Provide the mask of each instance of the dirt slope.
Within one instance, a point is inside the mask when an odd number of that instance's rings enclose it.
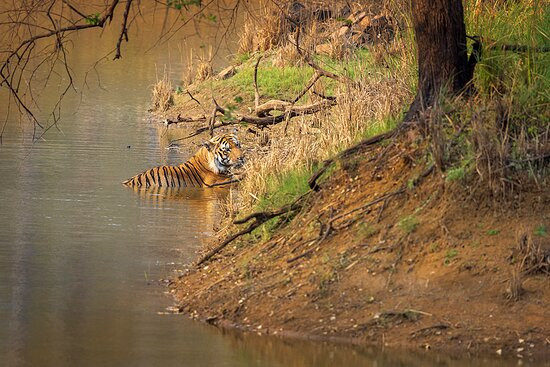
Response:
[[[252,236],[233,243],[199,269],[191,269],[171,286],[181,312],[210,323],[270,334],[351,340],[356,343],[429,349],[460,353],[485,353],[544,358],[550,357],[550,287],[548,271],[550,237],[546,231],[550,226],[550,189],[546,186],[524,187],[504,198],[491,197],[482,187],[447,181],[435,168],[426,177],[425,149],[412,138],[394,144],[378,146],[337,164],[335,169],[321,184],[321,189],[311,195],[305,208],[264,243],[258,243]],[[366,208],[356,209],[386,194],[400,192]],[[520,262],[525,275],[516,276]]]

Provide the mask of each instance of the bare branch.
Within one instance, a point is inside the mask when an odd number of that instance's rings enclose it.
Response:
[[[254,105],[256,112],[258,109],[260,96],[259,95],[257,79],[257,73],[259,64],[262,58],[262,55],[260,55],[257,60],[254,69],[254,78],[253,78],[255,94],[255,100]]]
[[[124,12],[123,19],[122,29],[119,36],[116,47],[116,53],[114,57],[115,60],[120,58],[121,56],[121,43],[123,38],[128,42],[127,24],[129,12],[132,2],[132,0],[127,0],[126,7]]]

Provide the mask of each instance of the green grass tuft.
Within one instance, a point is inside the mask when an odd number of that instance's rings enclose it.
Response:
[[[542,225],[537,226],[534,231],[534,234],[537,236],[543,237],[547,237],[547,230],[545,226],[541,224]]]
[[[419,220],[413,215],[409,215],[409,216],[404,217],[398,222],[398,226],[407,234],[409,234],[415,231],[416,231],[417,228],[419,224]]]

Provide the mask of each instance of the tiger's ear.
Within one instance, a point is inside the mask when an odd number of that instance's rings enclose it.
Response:
[[[207,141],[203,143],[202,146],[204,146],[208,151],[212,151],[213,147],[214,149],[214,145],[211,141]]]

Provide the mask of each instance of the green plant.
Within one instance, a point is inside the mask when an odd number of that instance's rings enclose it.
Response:
[[[500,230],[496,229],[491,229],[487,231],[487,234],[491,236],[494,236],[499,234],[500,232]]]
[[[446,180],[449,181],[462,181],[465,179],[466,173],[465,168],[462,166],[458,167],[454,167],[446,171]]]
[[[225,122],[230,121],[234,119],[233,113],[237,108],[237,106],[230,104],[228,104],[225,108],[224,114],[221,120]]]
[[[235,55],[235,61],[237,64],[241,64],[247,61],[251,58],[251,54],[249,52],[245,52],[243,53],[239,53]]]
[[[444,262],[445,265],[449,265],[452,261],[458,254],[458,251],[455,249],[450,249],[446,252]]]
[[[357,234],[358,237],[363,240],[371,237],[380,232],[379,227],[363,222],[358,225]]]
[[[547,231],[546,227],[542,224],[538,226],[537,226],[534,231],[534,234],[541,237],[547,237]]]
[[[331,269],[326,269],[328,270],[321,271],[318,276],[318,294],[320,298],[327,296],[330,286],[330,284],[334,282],[335,280],[335,272]]]
[[[199,6],[201,6],[202,2],[201,0],[167,0],[166,4],[167,4],[168,7],[172,7],[178,10],[180,10],[190,5]]]
[[[267,188],[266,194],[261,197],[256,207],[260,210],[265,210],[271,208],[277,208],[290,202],[309,190],[308,181],[312,170],[305,167],[301,167],[287,172],[283,175],[272,175],[266,178]]]
[[[414,232],[417,228],[419,224],[419,220],[413,215],[409,215],[409,216],[404,217],[398,222],[398,226],[407,234]]]
[[[100,22],[100,15],[99,13],[95,13],[86,17],[85,21],[87,24],[94,25],[98,25]]]

